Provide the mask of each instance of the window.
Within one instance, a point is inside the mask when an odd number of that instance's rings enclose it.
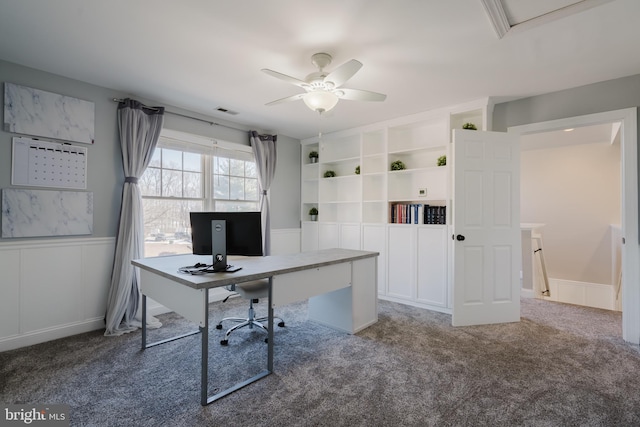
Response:
[[[144,256],[157,256],[192,252],[191,242],[189,212],[194,211],[257,211],[259,207],[259,193],[255,160],[250,147],[237,144],[225,143],[170,131],[164,130],[148,167],[139,182],[143,201],[145,243]]]

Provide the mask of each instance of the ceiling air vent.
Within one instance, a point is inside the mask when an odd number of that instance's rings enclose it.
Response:
[[[232,115],[238,115],[239,113],[235,111],[227,109],[227,108],[222,107],[218,107],[216,110],[220,112]]]

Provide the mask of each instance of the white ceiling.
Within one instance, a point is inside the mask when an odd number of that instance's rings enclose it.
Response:
[[[620,127],[620,123],[607,123],[568,129],[524,135],[521,138],[521,151],[563,147],[567,146],[587,144],[612,144],[617,141],[618,131]]]
[[[341,0],[249,0],[225,1],[203,0],[104,0],[0,0],[0,59],[121,91],[128,95],[154,100],[164,105],[172,105],[269,132],[301,138],[371,123],[490,96],[502,100],[529,96],[640,73],[639,37],[640,0],[615,0],[498,38],[481,0],[397,0],[393,1]],[[383,103],[342,101],[321,119],[300,101],[266,107],[265,103],[298,93],[301,89],[260,72],[264,67],[301,79],[315,70],[309,59],[316,52],[328,52],[335,58],[328,71],[353,58],[365,65],[344,87],[371,90],[389,95]],[[234,116],[215,111],[220,106],[240,113]],[[558,0],[560,5],[574,1]]]

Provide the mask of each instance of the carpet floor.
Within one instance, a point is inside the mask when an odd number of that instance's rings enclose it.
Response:
[[[284,318],[287,326],[275,330],[274,373],[208,406],[200,406],[200,334],[141,351],[139,331],[118,337],[105,337],[98,331],[0,353],[0,402],[11,404],[69,404],[71,426],[513,426],[640,426],[640,349],[621,340],[621,313],[523,298],[521,321],[516,323],[452,328],[450,315],[379,300],[379,323],[351,336],[306,320],[306,303],[291,304],[277,309],[276,314]],[[210,328],[210,394],[256,374],[266,366],[266,345],[262,331],[243,329],[233,334],[227,347],[218,345],[224,332]],[[164,327],[149,331],[151,341],[196,329],[194,325],[172,313],[159,316]],[[238,298],[210,304],[212,324],[223,316],[246,315],[247,302]],[[262,312],[266,307],[263,301],[255,307]]]

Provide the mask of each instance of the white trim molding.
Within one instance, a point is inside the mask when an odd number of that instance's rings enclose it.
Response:
[[[537,26],[543,25],[562,18],[579,13],[597,6],[613,1],[614,0],[582,0],[570,5],[556,9],[519,23],[511,24],[506,14],[504,4],[507,0],[480,0],[499,39],[516,32],[527,30]]]
[[[611,111],[518,126],[510,127],[507,132],[523,135],[591,125],[604,123],[621,122],[621,156],[622,194],[621,227],[624,244],[622,246],[622,339],[634,344],[640,344],[640,242],[638,182],[638,152],[637,148],[638,134],[637,107]]]

